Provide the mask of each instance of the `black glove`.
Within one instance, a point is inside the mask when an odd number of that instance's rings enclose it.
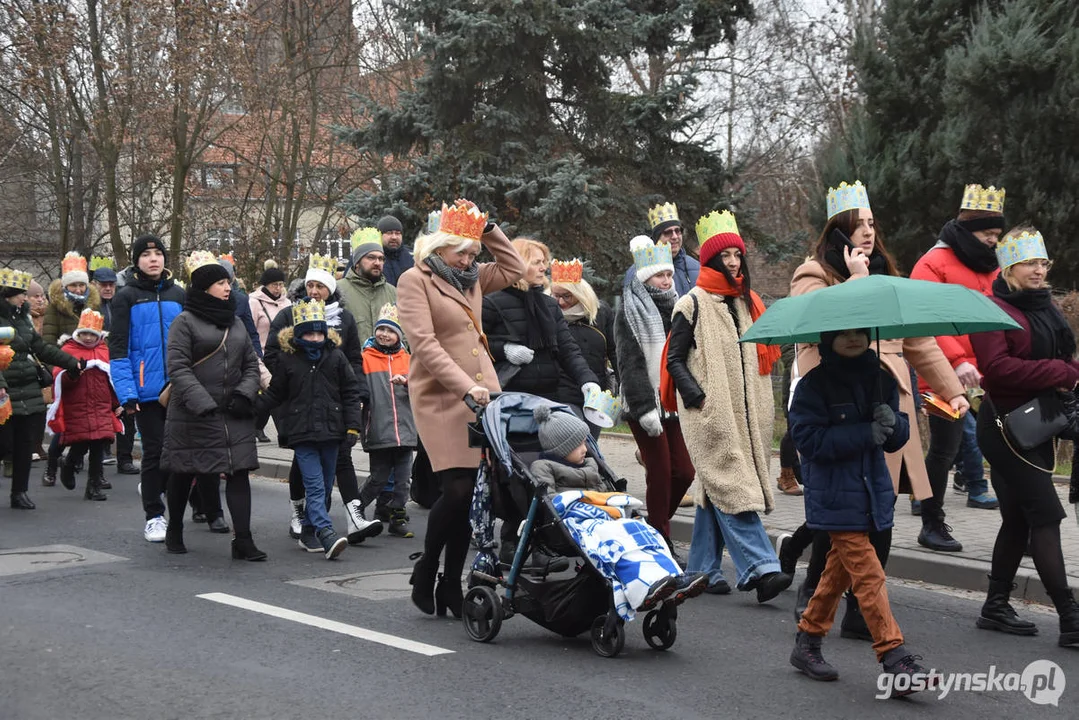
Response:
[[[350,448],[355,446],[359,439],[359,434],[353,431],[349,431],[346,436],[346,440]]]
[[[123,406],[125,410],[128,414],[132,414],[136,412],[138,404],[136,399],[131,399],[124,403]]]
[[[78,378],[85,369],[86,367],[86,360],[81,358],[76,360],[76,367],[68,372],[73,378]]]
[[[231,396],[228,406],[228,414],[238,418],[251,418],[255,416],[254,405],[247,397],[236,391],[234,391]]]

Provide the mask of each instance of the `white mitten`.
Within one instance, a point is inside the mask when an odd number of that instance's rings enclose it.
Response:
[[[507,343],[504,347],[504,353],[507,360],[515,365],[522,365],[530,363],[534,357],[534,351],[530,348],[519,344]]]
[[[657,437],[663,433],[663,427],[661,423],[659,411],[656,408],[641,417],[638,422],[650,437]]]

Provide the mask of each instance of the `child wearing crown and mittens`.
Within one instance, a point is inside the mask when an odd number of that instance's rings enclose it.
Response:
[[[411,538],[405,506],[409,496],[409,480],[413,458],[418,439],[408,393],[408,378],[410,366],[410,355],[403,345],[403,335],[396,306],[388,303],[382,307],[374,327],[374,335],[365,342],[363,353],[363,370],[370,397],[364,407],[361,440],[369,456],[370,476],[360,492],[361,512],[382,493],[390,478],[394,478],[392,497],[388,505],[390,516],[388,533],[400,537]]]
[[[85,363],[85,370],[76,377],[61,368],[54,368],[54,400],[48,411],[49,426],[59,437],[62,444],[69,447],[67,460],[62,465],[60,479],[64,487],[70,490],[75,488],[75,462],[89,452],[89,469],[84,495],[85,500],[102,501],[108,499],[101,489],[104,454],[117,432],[122,432],[123,426],[116,413],[120,406],[109,378],[109,350],[103,339],[104,315],[87,308],[81,314],[73,336],[63,344],[62,350]]]

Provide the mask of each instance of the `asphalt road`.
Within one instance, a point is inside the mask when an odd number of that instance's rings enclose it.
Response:
[[[422,510],[411,509],[416,540],[380,536],[330,562],[302,551],[287,537],[287,486],[267,481],[253,483],[255,540],[270,557],[266,564],[231,561],[228,536],[211,534],[201,525],[187,524],[187,555],[174,556],[142,539],[142,514],[133,477],[113,477],[107,503],[82,501],[82,474],[77,491],[39,487],[37,463],[30,493],[39,509],[31,512],[0,510],[0,718],[486,718],[847,718],[938,717],[950,720],[1022,717],[1079,717],[1079,651],[1057,648],[1055,614],[1024,607],[1043,629],[1037,638],[1016,638],[974,629],[979,597],[889,581],[893,607],[911,649],[924,656],[925,664],[946,672],[1019,672],[1039,658],[1056,662],[1068,682],[1058,706],[1033,704],[1022,692],[955,692],[942,699],[927,693],[904,700],[876,700],[878,666],[867,643],[830,637],[824,653],[842,674],[838,683],[814,683],[787,665],[794,634],[792,590],[764,607],[750,594],[700,597],[681,607],[678,642],[667,652],[652,651],[644,642],[638,621],[630,625],[625,652],[615,660],[595,656],[586,636],[566,641],[519,617],[508,619],[493,644],[470,642],[460,622],[423,616],[408,602],[408,554],[420,549],[425,517]],[[332,515],[344,529],[338,497]],[[27,553],[25,548],[71,546]]]

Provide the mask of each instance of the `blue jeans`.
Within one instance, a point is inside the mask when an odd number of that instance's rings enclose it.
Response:
[[[955,467],[966,482],[967,491],[969,496],[977,496],[988,492],[988,483],[985,477],[983,462],[983,456],[978,446],[976,434],[976,415],[968,412],[963,421],[963,435]]]
[[[708,576],[710,585],[724,579],[721,566],[724,545],[731,556],[737,575],[737,587],[742,588],[751,580],[766,574],[781,571],[778,558],[758,514],[754,512],[747,512],[731,515],[723,512],[710,503],[704,508],[697,506],[689,555],[687,561],[687,573],[705,572]]]
[[[318,530],[334,527],[327,511],[327,503],[334,480],[337,457],[340,441],[327,441],[315,443],[298,445],[294,448],[295,458],[303,479],[306,498],[305,507],[308,525]]]

